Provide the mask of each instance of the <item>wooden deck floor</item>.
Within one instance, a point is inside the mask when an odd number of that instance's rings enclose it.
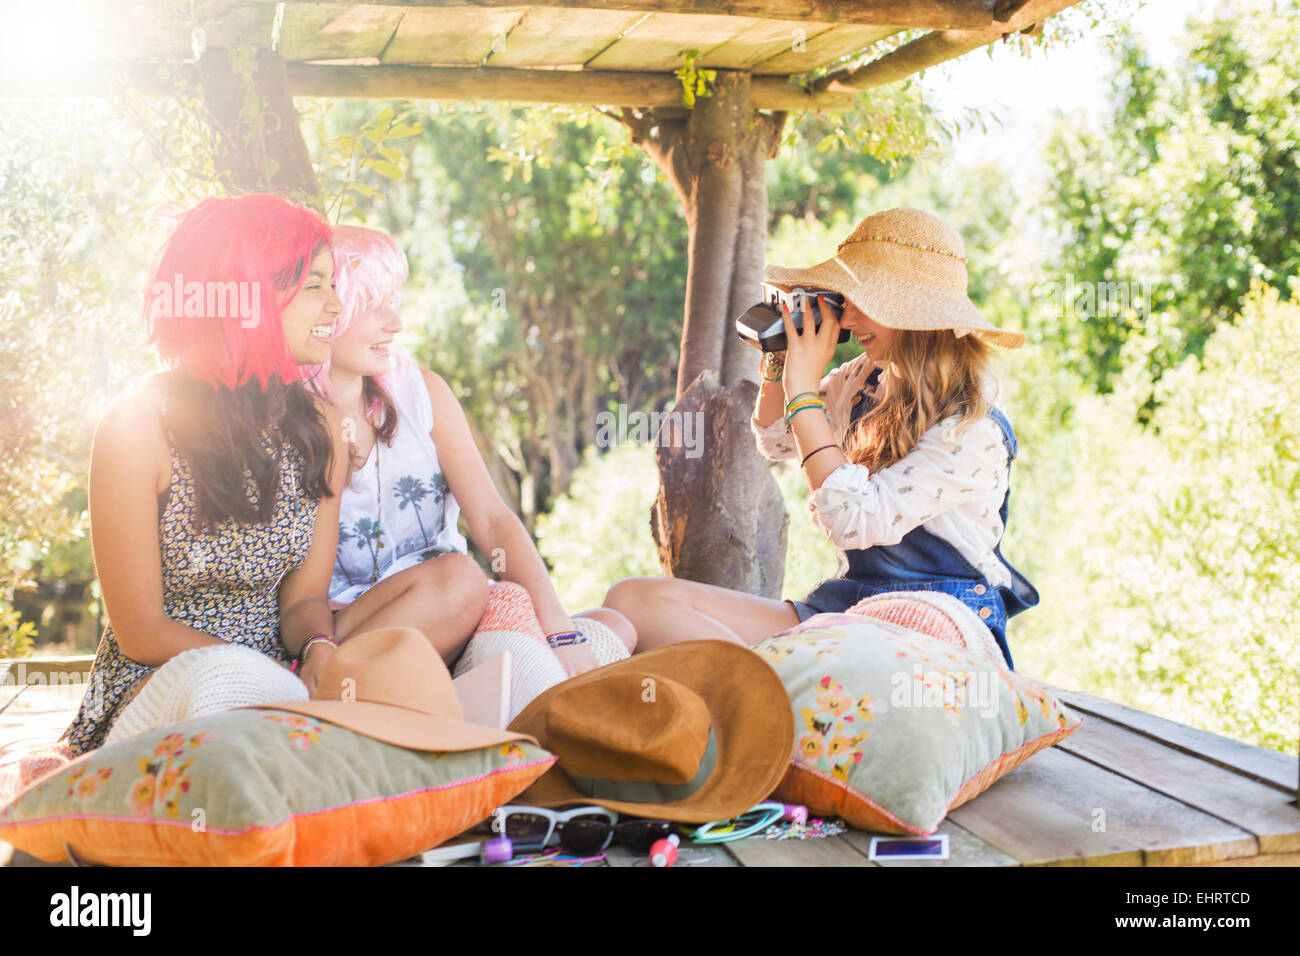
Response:
[[[976,866],[1059,865],[1163,866],[1178,865],[1300,865],[1300,809],[1296,803],[1300,762],[1297,758],[1214,735],[1084,694],[1058,691],[1065,701],[1087,716],[1082,728],[1059,745],[1033,757],[976,798],[953,811],[938,831],[949,835],[949,861],[895,861],[877,864],[867,858],[871,834],[854,830],[836,838],[780,841],[752,838],[714,847],[683,847],[678,866]],[[56,739],[71,721],[81,688],[31,686],[0,715],[0,753],[12,745],[25,748]],[[607,856],[607,866],[634,866],[646,863],[615,846]],[[9,859],[9,846],[0,842],[0,864],[16,865],[34,862],[20,853]],[[13,697],[14,687],[0,687],[0,708]]]

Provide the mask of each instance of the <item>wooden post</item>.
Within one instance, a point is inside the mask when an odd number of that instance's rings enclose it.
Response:
[[[711,96],[697,98],[693,109],[623,110],[623,121],[668,176],[682,204],[689,231],[687,289],[675,411],[692,419],[670,421],[666,427],[681,429],[676,441],[665,431],[656,443],[661,487],[650,519],[664,573],[771,597],[781,596],[787,521],[781,494],[754,442],[748,423],[757,393],[758,352],[738,341],[733,319],[760,298],[767,210],[764,164],[777,151],[785,113],[762,114],[752,106],[750,74],[720,71]],[[699,442],[684,441],[693,433]]]

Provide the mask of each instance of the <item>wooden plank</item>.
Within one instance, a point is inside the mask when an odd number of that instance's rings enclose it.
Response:
[[[865,50],[875,43],[899,32],[901,28],[896,26],[863,27],[859,26],[839,26],[815,35],[810,31],[802,50],[790,49],[784,50],[767,60],[755,64],[754,71],[761,74],[797,74],[811,71],[845,56]]]
[[[697,846],[685,841],[680,845],[677,866],[704,867],[737,867],[741,865],[724,849],[724,845],[703,845]],[[618,868],[650,866],[647,855],[632,854],[624,847],[617,845],[606,851],[606,861],[609,866]]]
[[[1005,33],[1013,33],[1036,26],[1059,11],[1075,4],[1079,0],[1030,0],[1004,23],[996,23],[989,27],[971,30],[940,30],[928,33],[880,58],[861,66],[827,74],[818,82],[818,88],[842,92],[866,90],[899,81],[920,71],[958,57],[995,41]]]
[[[792,866],[845,867],[876,866],[866,855],[842,837],[834,837],[799,840],[770,840],[760,837],[752,837],[725,844],[731,853],[744,867]]]
[[[981,839],[1026,864],[1103,865],[1173,865],[1255,855],[1259,849],[1254,835],[1054,747],[1039,753],[995,783],[980,796],[951,812],[948,817]]]
[[[279,53],[287,61],[377,58],[381,56],[406,12],[401,7],[360,5],[349,3],[314,3],[310,5],[291,4],[286,7],[280,33]]]
[[[36,657],[13,659],[0,659],[0,689],[4,689],[6,680],[12,680],[19,685],[30,682],[35,683],[49,683],[53,674],[88,674],[95,659],[95,654],[88,654],[51,658]],[[29,681],[29,675],[43,675]]]
[[[1294,853],[1286,854],[1268,854],[1252,857],[1213,862],[1205,865],[1219,867],[1242,867],[1259,866],[1263,867],[1282,866],[1295,867],[1300,865],[1300,854]]]
[[[847,3],[842,0],[547,0],[535,5],[563,9],[593,9],[611,11],[661,12],[683,15],[717,15],[826,23],[870,24],[898,24],[908,28],[968,30],[987,26],[995,21],[996,0],[859,0]],[[412,8],[453,8],[458,7],[491,8],[516,5],[517,0],[353,0],[360,5],[386,5],[398,2]],[[289,0],[288,9],[316,0]],[[253,0],[258,3],[273,4],[278,0]]]
[[[395,98],[517,102],[549,102],[650,108],[681,105],[681,84],[672,74],[613,71],[526,70],[488,67],[482,68],[320,65],[286,63],[291,88],[295,95],[349,98]],[[854,100],[837,94],[811,95],[778,77],[755,77],[751,86],[751,101],[756,108],[766,110],[848,109]]]
[[[731,40],[757,22],[752,19],[727,16],[690,16],[654,13],[648,16],[628,29],[615,41],[586,63],[587,68],[601,70],[676,70],[686,62],[677,54],[684,49],[697,49],[704,53]]]
[[[192,58],[192,30],[202,28],[208,48],[270,44],[275,11],[274,5],[250,4],[237,0],[209,0],[201,5],[185,0],[134,0],[124,3],[120,1],[111,5],[103,18],[105,34],[103,46],[117,56],[132,60],[182,60]]]
[[[944,820],[937,829],[937,834],[947,834],[949,838],[949,860],[908,860],[872,861],[883,867],[913,867],[1014,866],[1020,865],[1016,859],[982,840],[969,831],[950,820]],[[871,841],[874,836],[881,835],[850,829],[843,838],[865,855],[869,855]]]
[[[1144,737],[1107,720],[1095,716],[1059,745],[1060,749],[1233,824],[1257,836],[1261,853],[1300,852],[1300,811],[1289,794]]]
[[[1051,688],[1053,692],[1071,707],[1083,713],[1099,716],[1137,733],[1284,791],[1295,792],[1300,774],[1300,759],[1295,756],[1253,745],[1182,724],[1089,694]]]
[[[699,65],[706,68],[723,69],[752,70],[755,64],[770,60],[801,45],[806,45],[810,33],[815,36],[835,28],[794,21],[779,21],[757,20],[729,40],[708,50],[699,58]]]
[[[495,9],[410,10],[406,14],[382,57],[382,62],[394,64],[480,65],[491,55],[494,46],[509,44],[508,36],[526,12],[523,6]]]
[[[543,7],[527,8],[523,16],[505,38],[504,49],[491,50],[486,64],[495,67],[541,67],[552,66],[579,67],[607,47],[626,30],[642,18],[643,14],[635,12],[590,10],[559,10]]]
[[[16,688],[0,686],[0,707],[13,700],[0,716],[0,759],[58,740],[73,720],[85,690],[85,684],[54,686],[29,685],[15,700]]]

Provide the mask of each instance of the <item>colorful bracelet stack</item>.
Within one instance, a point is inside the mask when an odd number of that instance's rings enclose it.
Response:
[[[326,643],[336,648],[339,646],[330,636],[323,633],[318,633],[310,636],[304,643],[298,655],[292,662],[290,666],[291,673],[296,674],[305,661],[309,649],[316,643]]]
[[[781,381],[783,374],[784,360],[777,358],[777,353],[764,351],[760,366],[761,376],[764,382],[773,383]]]
[[[787,403],[785,413],[785,421],[788,427],[795,415],[802,411],[813,408],[821,409],[824,415],[829,419],[825,403],[817,392],[804,392],[792,397]]]
[[[553,649],[565,646],[580,644],[586,642],[586,635],[581,631],[576,630],[568,632],[559,632],[555,634],[547,635],[546,639],[549,646]]]

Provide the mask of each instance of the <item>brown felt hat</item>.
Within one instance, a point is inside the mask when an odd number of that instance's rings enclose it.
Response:
[[[380,741],[412,749],[432,751],[460,751],[477,749],[515,740],[537,741],[526,735],[466,722],[449,672],[438,653],[421,633],[411,628],[388,627],[362,633],[343,642],[324,667],[313,699],[257,705],[260,709],[286,710],[316,717]]]
[[[517,802],[547,807],[578,803],[602,806],[627,814],[691,823],[728,819],[746,811],[769,796],[783,778],[792,757],[795,729],[789,698],[777,673],[749,648],[725,641],[693,640],[651,650],[570,679],[547,690],[522,711],[509,728],[530,735],[559,758],[556,764],[518,797]]]
[[[1025,334],[998,329],[982,316],[967,294],[968,282],[964,244],[959,233],[934,215],[916,209],[897,208],[867,216],[839,246],[835,257],[807,268],[767,267],[763,281],[789,290],[797,286],[839,292],[870,319],[887,328],[906,330],[952,329],[959,337],[974,332],[994,344],[1014,349],[1024,345]]]

